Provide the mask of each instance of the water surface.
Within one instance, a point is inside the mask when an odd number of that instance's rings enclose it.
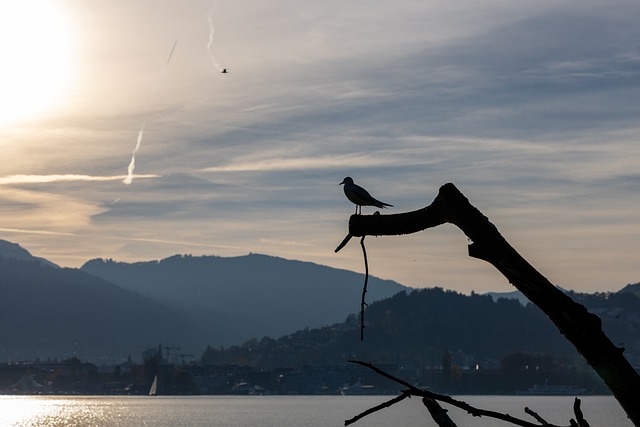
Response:
[[[108,426],[129,427],[151,426],[158,427],[195,426],[226,427],[309,427],[344,426],[344,421],[369,408],[387,400],[389,396],[280,396],[246,397],[202,396],[191,397],[53,396],[44,397],[0,396],[0,426],[39,427],[49,426],[64,427],[104,427]],[[568,425],[572,414],[573,397],[513,396],[464,396],[459,398],[475,406],[503,412],[534,422],[523,410],[526,405],[554,424]],[[387,427],[391,425],[430,427],[435,425],[418,398],[410,398],[393,407],[369,416],[357,422],[354,426],[367,427]],[[592,427],[604,426],[633,427],[613,397],[607,396],[587,396],[582,399],[582,410]],[[513,425],[487,418],[473,418],[454,408],[443,405],[459,427],[487,427]]]

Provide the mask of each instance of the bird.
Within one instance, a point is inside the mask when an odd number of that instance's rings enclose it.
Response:
[[[379,201],[370,195],[368,191],[361,187],[355,184],[351,177],[345,177],[343,181],[338,185],[344,185],[343,189],[346,196],[350,201],[356,205],[356,214],[358,214],[358,207],[361,215],[361,210],[362,206],[374,206],[380,208],[393,207],[393,205]]]
[[[228,73],[228,71],[225,67],[221,72],[222,73]]]

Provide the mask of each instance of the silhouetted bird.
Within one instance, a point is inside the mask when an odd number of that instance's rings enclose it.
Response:
[[[225,68],[220,72],[223,73],[228,73],[227,69]]]
[[[362,206],[372,206],[380,208],[391,207],[394,206],[380,201],[371,196],[365,189],[355,184],[351,177],[346,177],[339,185],[344,185],[344,193],[349,200],[356,205],[356,214],[361,213]],[[358,207],[361,210],[358,212]]]

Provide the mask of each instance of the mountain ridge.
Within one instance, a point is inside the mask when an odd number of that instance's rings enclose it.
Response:
[[[33,256],[29,251],[25,249],[21,246],[19,244],[0,239],[0,257],[25,261],[35,261],[41,264],[53,267],[60,268],[58,265],[44,258]]]
[[[190,255],[177,255],[156,261],[148,261],[132,264],[110,260],[89,260],[81,269],[63,268],[33,255],[17,244],[0,239],[0,292],[8,309],[0,312],[0,357],[8,360],[44,356],[67,357],[72,353],[92,357],[124,357],[141,352],[141,347],[159,345],[181,346],[186,353],[200,352],[208,345],[233,345],[254,337],[278,336],[307,327],[316,327],[341,321],[358,308],[363,276],[357,273],[310,263],[257,254],[228,258],[214,256],[194,257]],[[140,286],[139,277],[134,276],[118,284],[90,269],[98,267],[140,270],[141,278],[151,279]],[[371,301],[389,296],[407,288],[395,282],[371,278],[372,290],[368,296]],[[250,281],[229,276],[249,277]]]
[[[46,356],[65,357],[76,354],[97,359],[108,357],[123,357],[142,345],[154,345],[159,342],[192,342],[192,335],[201,335],[203,332],[192,318],[184,313],[153,300],[76,269],[58,268],[36,262],[0,257],[0,293],[3,297],[3,308],[0,312],[0,357],[6,360],[16,360]]]
[[[160,260],[132,263],[100,259],[90,260],[82,266],[81,270],[106,279],[124,288],[155,297],[163,301],[212,311],[226,317],[235,317],[232,327],[238,331],[236,343],[255,337],[283,335],[305,327],[317,327],[342,321],[350,313],[358,311],[363,281],[362,275],[348,270],[341,270],[308,262],[252,253],[248,255],[233,257],[177,255]],[[395,282],[370,276],[367,296],[369,301],[376,301],[410,289]],[[231,343],[227,340],[216,343],[227,345]]]

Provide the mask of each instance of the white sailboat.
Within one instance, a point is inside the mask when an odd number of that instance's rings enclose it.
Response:
[[[155,376],[149,391],[149,396],[156,396],[157,394],[157,385],[158,379],[157,375]]]

